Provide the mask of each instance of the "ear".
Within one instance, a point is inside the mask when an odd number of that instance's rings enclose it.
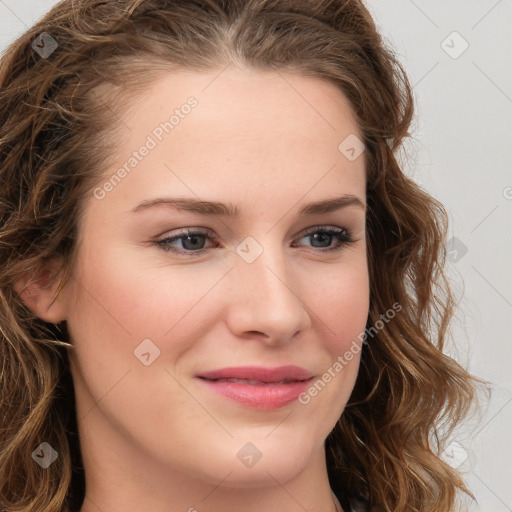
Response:
[[[49,323],[58,324],[66,319],[65,302],[62,298],[62,292],[55,299],[54,295],[59,285],[58,279],[52,282],[52,277],[60,264],[60,260],[54,259],[47,263],[39,270],[34,274],[29,277],[24,277],[16,282],[14,288],[24,303],[36,316]]]

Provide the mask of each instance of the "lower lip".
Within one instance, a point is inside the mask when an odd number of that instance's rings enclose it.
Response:
[[[282,384],[273,385],[273,384],[252,385],[240,383],[220,381],[212,381],[204,379],[199,379],[204,383],[213,391],[239,403],[248,407],[265,410],[269,410],[278,409],[296,401],[299,395],[306,390],[310,383],[311,379],[304,381],[298,381]]]

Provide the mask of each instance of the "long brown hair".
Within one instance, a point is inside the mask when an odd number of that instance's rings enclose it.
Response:
[[[367,327],[374,326],[395,302],[402,310],[363,346],[359,375],[350,400],[326,443],[329,478],[337,495],[364,495],[374,509],[389,512],[447,512],[454,509],[458,489],[470,494],[458,472],[441,460],[444,439],[469,412],[477,397],[476,386],[479,381],[443,352],[455,303],[443,270],[448,217],[443,206],[403,173],[395,156],[410,128],[414,102],[407,76],[391,50],[383,42],[367,9],[358,0],[64,0],[8,47],[0,63],[0,505],[1,511],[78,511],[84,498],[84,475],[76,423],[73,386],[67,359],[68,336],[65,324],[53,325],[36,318],[27,308],[13,288],[18,279],[34,276],[58,255],[66,262],[50,276],[62,286],[69,277],[76,254],[77,226],[84,204],[115,154],[119,114],[129,104],[127,100],[150,86],[152,80],[175,69],[207,70],[222,69],[232,62],[256,69],[286,71],[324,79],[336,84],[350,102],[364,139],[367,180],[367,235],[371,301]],[[45,441],[58,451],[58,459],[44,471],[30,458],[32,451]]]

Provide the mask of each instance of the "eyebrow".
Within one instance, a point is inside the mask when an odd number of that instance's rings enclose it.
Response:
[[[240,218],[240,210],[238,206],[231,203],[225,203],[214,201],[204,201],[188,198],[159,197],[154,199],[144,201],[134,208],[132,212],[142,211],[157,206],[167,205],[182,210],[210,216],[224,216]],[[330,213],[346,207],[353,206],[366,210],[366,205],[358,196],[347,194],[342,196],[307,204],[298,212],[300,216]]]

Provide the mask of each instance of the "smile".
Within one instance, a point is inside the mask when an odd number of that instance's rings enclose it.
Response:
[[[308,386],[313,377],[312,373],[302,368],[294,366],[284,366],[276,368],[250,367],[243,367],[227,368],[206,372],[196,376],[209,390],[243,406],[255,409],[266,410],[273,410],[281,408],[296,401],[298,397]]]

